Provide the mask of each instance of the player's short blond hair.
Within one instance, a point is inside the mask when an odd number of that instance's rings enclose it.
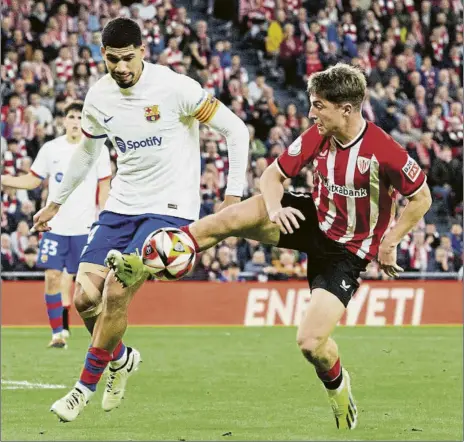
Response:
[[[351,103],[355,109],[359,110],[363,101],[365,96],[367,83],[363,72],[357,67],[343,63],[339,63],[321,72],[314,73],[309,77],[307,89],[309,95],[314,94],[334,104]]]

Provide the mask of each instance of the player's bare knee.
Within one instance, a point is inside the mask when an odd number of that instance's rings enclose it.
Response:
[[[102,292],[108,270],[103,266],[87,263],[82,263],[79,268],[78,274],[76,280],[76,287],[74,297],[74,304],[81,317],[85,319],[97,316],[101,312],[102,306]]]
[[[110,272],[106,280],[105,285],[104,293],[106,306],[106,310],[111,311],[117,310],[127,305],[130,298],[130,294],[129,290],[122,285],[115,277],[114,272]]]
[[[45,289],[46,293],[51,294],[59,293],[61,289],[61,278],[62,272],[58,270],[51,269],[47,269],[45,272]]]
[[[76,309],[79,313],[84,311],[91,307],[92,307],[92,303],[86,294],[83,288],[80,283],[76,283],[76,287],[74,293],[73,301]]]
[[[300,349],[308,360],[317,360],[320,352],[322,348],[327,341],[329,337],[321,336],[317,335],[310,332],[303,333],[299,332],[297,336],[297,343]]]

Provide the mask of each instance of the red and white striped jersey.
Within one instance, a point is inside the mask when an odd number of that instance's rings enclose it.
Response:
[[[356,25],[352,24],[345,23],[343,26],[343,30],[344,34],[348,36],[352,39],[353,43],[356,43],[357,41],[357,29]]]
[[[394,0],[378,0],[378,3],[380,7],[383,16],[384,15],[393,15],[395,10]]]
[[[293,142],[287,150],[278,157],[277,164],[284,176],[295,177],[304,166],[313,164],[315,181],[312,195],[318,214],[319,227],[327,237],[345,245],[347,249],[361,258],[371,260],[377,255],[379,244],[394,214],[396,190],[405,196],[412,196],[422,188],[426,181],[426,176],[417,163],[408,155],[407,151],[376,125],[372,123],[366,123],[363,129],[351,143],[342,146],[334,137],[322,137],[314,125]]]
[[[172,67],[175,66],[182,64],[183,55],[182,51],[178,50],[175,51],[168,47],[164,50],[164,54],[165,52],[167,56],[167,61],[168,65]]]
[[[69,60],[64,60],[60,57],[58,57],[55,61],[55,65],[56,75],[59,80],[63,82],[65,82],[71,80],[73,76],[73,64],[72,60],[68,59]]]

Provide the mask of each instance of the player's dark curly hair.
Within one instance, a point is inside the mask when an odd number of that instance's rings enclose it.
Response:
[[[337,104],[348,103],[352,104],[355,109],[359,110],[364,99],[366,91],[366,79],[363,72],[357,67],[343,63],[339,63],[323,71],[314,73],[309,77],[307,90],[309,94],[314,94],[332,103]]]
[[[67,116],[69,112],[73,111],[82,112],[83,108],[83,102],[81,101],[73,101],[69,105],[68,104],[64,110],[64,115]]]
[[[122,48],[130,46],[139,47],[142,45],[142,35],[140,27],[134,20],[128,18],[121,17],[108,21],[102,32],[102,43],[103,47]]]

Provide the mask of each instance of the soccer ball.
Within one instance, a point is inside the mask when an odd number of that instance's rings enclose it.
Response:
[[[196,256],[194,243],[189,236],[181,230],[176,228],[163,228],[152,232],[146,239],[142,248],[142,256],[144,264],[148,267],[153,277],[158,280],[169,281],[177,280],[187,275],[192,269],[194,265]]]

